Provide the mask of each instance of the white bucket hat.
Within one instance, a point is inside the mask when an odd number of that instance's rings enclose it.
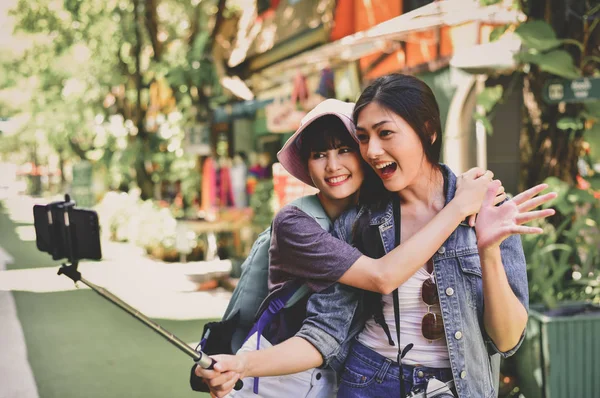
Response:
[[[352,116],[353,109],[355,104],[341,101],[336,99],[327,99],[320,103],[302,118],[300,126],[296,131],[286,142],[277,155],[278,160],[289,173],[300,180],[309,185],[315,186],[308,172],[307,167],[300,153],[302,132],[315,121],[324,116],[329,115],[334,115],[340,119],[353,139],[357,142],[356,131]]]

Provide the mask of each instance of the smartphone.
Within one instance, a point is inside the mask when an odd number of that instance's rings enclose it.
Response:
[[[78,259],[87,259],[98,260],[102,259],[100,237],[100,228],[98,216],[95,211],[87,209],[81,209],[73,208],[70,213],[70,222],[73,227],[75,238],[75,249]]]
[[[84,259],[100,260],[102,256],[101,252],[99,219],[95,211],[87,209],[79,209],[66,202],[54,202],[47,205],[34,205],[34,225],[36,233],[36,243],[38,250],[51,254],[54,260],[68,259],[72,249],[77,260]],[[64,217],[67,212],[69,217]]]
[[[39,251],[50,253],[55,261],[67,257],[66,249],[63,240],[63,235],[61,229],[61,225],[54,221],[59,219],[63,215],[58,206],[64,202],[54,202],[47,205],[35,205],[33,210],[34,212],[34,224],[36,235],[36,245]]]

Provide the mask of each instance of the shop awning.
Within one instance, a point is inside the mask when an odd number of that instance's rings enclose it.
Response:
[[[507,9],[500,5],[481,6],[477,0],[445,0],[432,3],[379,24],[365,31],[358,32],[312,50],[304,52],[288,60],[280,62],[266,69],[260,74],[274,83],[278,81],[289,81],[291,75],[301,71],[307,74],[320,69],[325,65],[333,66],[357,60],[365,56],[382,51],[390,52],[398,48],[398,42],[408,40],[411,34],[445,26],[454,26],[470,22],[476,22],[494,24],[504,24],[518,21],[525,17],[521,12]]]
[[[216,123],[227,122],[237,118],[253,118],[257,110],[263,108],[269,103],[273,102],[273,99],[267,99],[263,100],[253,100],[234,103],[219,107],[214,109],[213,118],[213,122]]]
[[[245,10],[239,23],[237,37],[228,63],[228,67],[236,67],[250,58],[250,71],[256,70],[278,61],[298,52],[322,43],[328,40],[336,4],[336,0],[320,0],[317,7],[313,6],[316,2],[306,1],[301,2],[289,0],[269,12],[261,14],[261,18],[257,18],[256,2],[252,0],[243,0]]]
[[[412,34],[446,26],[455,26],[471,22],[477,22],[491,24],[503,24],[516,22],[525,17],[520,11],[508,10],[501,5],[481,6],[478,0],[445,0],[434,2],[381,23],[367,30],[356,33],[285,60],[254,74],[271,87],[289,83],[298,72],[308,75],[317,72],[326,66],[335,67],[381,51],[391,53],[398,48],[398,42],[409,40]],[[214,115],[216,123],[242,117],[252,117],[256,111],[273,101],[270,99],[245,101],[217,108]],[[261,87],[253,87],[255,91],[264,89]]]

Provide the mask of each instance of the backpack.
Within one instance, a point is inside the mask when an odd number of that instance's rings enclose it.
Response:
[[[235,288],[228,306],[221,321],[207,323],[204,328],[200,345],[203,352],[209,355],[220,354],[235,354],[243,344],[257,321],[261,308],[265,308],[271,299],[268,289],[269,265],[269,251],[271,239],[272,225],[259,234],[250,251],[249,255],[241,266],[242,271],[238,284]],[[331,231],[332,224],[316,195],[310,195],[298,199],[288,204],[298,208],[315,219],[324,230]],[[285,297],[285,309],[292,306],[312,291],[305,285],[301,285],[291,294]],[[192,368],[191,388],[197,391],[207,391],[202,383],[195,375]]]

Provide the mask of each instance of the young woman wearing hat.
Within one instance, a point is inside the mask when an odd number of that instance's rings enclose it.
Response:
[[[296,336],[273,348],[234,356],[215,356],[221,373],[198,370],[198,375],[206,378],[216,396],[223,396],[232,386],[236,377],[288,374],[324,364],[336,367],[345,359],[345,346],[363,325],[360,315],[367,314],[360,306],[361,291],[343,285],[347,285],[388,295],[399,286],[411,281],[454,231],[466,216],[478,210],[487,191],[487,196],[478,221],[478,233],[488,236],[493,243],[499,238],[494,230],[502,222],[515,228],[510,233],[531,233],[540,231],[515,226],[525,221],[549,215],[551,211],[532,214],[529,210],[550,197],[529,200],[544,188],[539,186],[517,198],[524,205],[510,214],[498,214],[493,206],[499,184],[490,184],[491,172],[476,180],[477,170],[461,177],[458,189],[456,176],[451,180],[452,197],[442,202],[436,189],[437,175],[421,166],[430,160],[424,160],[422,148],[419,156],[419,142],[402,141],[402,160],[391,156],[373,164],[365,149],[371,130],[366,135],[361,124],[359,137],[361,153],[381,178],[368,178],[366,182],[394,180],[396,171],[405,181],[401,189],[411,188],[413,183],[419,183],[419,205],[412,215],[411,222],[402,238],[402,245],[396,248],[387,231],[395,231],[390,223],[391,215],[383,212],[379,218],[371,219],[367,225],[384,225],[377,231],[388,254],[380,251],[367,257],[354,248],[343,244],[324,230],[310,227],[311,220],[290,209],[283,209],[274,222],[270,280],[273,287],[287,283],[295,278],[301,278],[315,291],[308,304],[304,323]],[[319,197],[327,214],[333,219],[337,218],[346,207],[356,203],[357,195],[347,191],[344,198],[339,189],[349,182],[353,183],[363,174],[335,161],[341,155],[335,146],[324,151],[310,150],[306,169],[302,164],[297,140],[302,132],[302,128],[289,140],[279,156],[280,161],[292,174],[324,191]],[[352,237],[351,220],[372,214],[363,208],[359,211],[345,215],[336,222],[338,234],[341,238]],[[394,345],[391,333],[395,328],[388,324],[389,319],[379,317],[378,322],[383,327],[372,334]],[[369,384],[387,374],[379,369],[368,381],[362,375],[348,384]],[[439,147],[441,138],[437,138],[439,121],[427,124],[437,133],[430,136],[430,144]],[[368,205],[376,201],[371,188],[364,185],[362,196]],[[344,205],[328,211],[327,199],[345,199]],[[440,115],[436,104],[435,109],[427,109],[433,121]],[[378,191],[381,199],[390,201],[390,194]],[[345,122],[345,116],[337,116],[351,132],[353,127]],[[356,230],[358,238],[366,234],[367,230]],[[367,250],[359,239],[354,240],[362,250]],[[378,129],[384,120],[380,120],[371,128]],[[386,357],[384,367],[393,368]],[[395,189],[396,185],[385,184],[385,188]],[[340,192],[340,196],[332,196],[332,192]],[[338,280],[342,285],[334,284]]]

